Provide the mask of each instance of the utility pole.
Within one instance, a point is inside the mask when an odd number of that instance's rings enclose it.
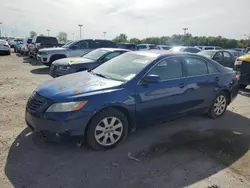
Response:
[[[0,38],[1,36],[1,27],[0,29]],[[2,25],[2,22],[0,22],[0,25]]]
[[[73,42],[75,39],[75,33],[72,33]]]
[[[82,36],[81,35],[82,32],[81,29],[83,25],[81,24],[77,25],[80,27],[80,41]]]
[[[48,35],[49,37],[49,34],[50,30],[48,29],[47,28]]]
[[[188,28],[183,28],[184,33],[183,40],[184,45],[186,45],[186,34],[188,30]]]
[[[106,38],[106,34],[108,33],[104,31],[103,33],[104,41]]]
[[[185,36],[186,34],[186,33],[188,30],[188,28],[183,28],[184,34]]]

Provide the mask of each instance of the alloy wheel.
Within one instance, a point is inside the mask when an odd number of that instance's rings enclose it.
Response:
[[[115,117],[111,116],[112,117],[107,117],[101,120],[98,124],[95,129],[95,139],[100,145],[105,146],[110,146],[114,144],[119,141],[119,140],[122,136],[123,130],[123,125],[119,119]]]
[[[225,96],[221,95],[219,95],[216,99],[214,103],[214,113],[218,116],[219,116],[225,111],[227,104],[227,102]]]

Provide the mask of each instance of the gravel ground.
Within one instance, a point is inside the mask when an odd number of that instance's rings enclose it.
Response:
[[[41,65],[34,60],[24,57],[20,57],[13,53],[11,56],[0,56],[0,165],[0,187],[6,188],[10,187],[23,188],[48,188],[81,187],[94,188],[99,187],[108,188],[127,187],[138,188],[165,187],[169,188],[178,187],[206,188],[210,186],[241,188],[250,187],[250,154],[249,150],[250,140],[250,89],[244,90],[230,106],[224,117],[217,120],[212,120],[204,116],[186,117],[160,125],[145,128],[132,133],[126,141],[113,150],[103,151],[94,151],[83,145],[80,149],[71,143],[60,143],[44,142],[37,136],[32,134],[25,124],[24,117],[25,104],[31,92],[43,82],[52,78],[48,75],[48,68]]]

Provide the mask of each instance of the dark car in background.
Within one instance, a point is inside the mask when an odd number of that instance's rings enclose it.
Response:
[[[235,57],[239,57],[245,55],[246,53],[241,51],[231,50],[227,50],[230,51]]]
[[[194,53],[198,53],[202,51],[200,49],[196,47],[186,46],[174,46],[176,47],[172,47],[170,50],[174,52],[183,52]]]
[[[38,55],[38,60],[42,63],[47,66],[49,66],[55,61],[59,59],[70,57],[79,57],[95,49],[102,48],[117,48],[117,44],[113,42],[108,40],[92,39],[83,39],[85,40],[81,40],[70,42],[59,48],[47,48],[39,50]]]
[[[245,55],[238,57],[235,62],[235,66],[234,68],[238,77],[239,82],[241,90],[247,87],[247,85],[250,85],[250,54],[245,54]]]
[[[118,48],[131,50],[132,51],[137,51],[138,49],[137,50],[137,45],[132,43],[119,43],[117,44]]]
[[[193,113],[202,113],[206,112],[211,118],[217,118],[223,115],[227,107],[238,94],[238,84],[236,78],[235,71],[229,69],[210,59],[200,55],[185,53],[176,53],[160,50],[156,51],[146,51],[128,52],[110,60],[94,69],[64,76],[48,81],[43,84],[33,92],[28,101],[26,109],[25,118],[28,126],[35,132],[39,132],[45,135],[49,133],[59,136],[65,135],[76,136],[82,136],[85,140],[92,148],[97,149],[112,148],[127,136],[129,131],[133,130],[137,127],[155,124],[165,121],[170,118],[177,117],[182,114]]]
[[[139,51],[144,50],[156,50],[157,48],[155,44],[138,44],[137,47]]]
[[[198,54],[203,55],[216,61],[222,65],[226,67],[234,68],[232,67],[234,67],[234,63],[236,59],[236,58],[230,51],[224,50],[206,50],[201,52]]]
[[[54,47],[59,47],[65,45],[63,44],[58,43],[58,41],[56,37],[42,36],[37,36],[33,38],[32,41],[29,45],[29,56],[32,57],[36,58],[37,54],[40,49]]]
[[[112,59],[124,53],[129,51],[130,50],[115,48],[100,48],[95,50],[94,50],[80,57],[70,58],[65,58],[54,61],[50,67],[50,74],[52,77],[56,77],[73,73],[87,70],[92,69],[111,59]]]

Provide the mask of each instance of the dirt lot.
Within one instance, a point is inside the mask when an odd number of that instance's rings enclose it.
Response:
[[[225,116],[217,120],[212,120],[204,116],[192,117],[187,117],[164,124],[146,128],[132,133],[126,141],[117,148],[103,152],[94,151],[85,146],[78,148],[70,143],[61,144],[41,141],[38,136],[34,136],[26,126],[24,119],[24,111],[26,102],[32,91],[42,83],[50,79],[47,68],[26,57],[19,57],[14,53],[10,56],[0,56],[0,165],[0,188],[12,187],[23,188],[48,188],[81,187],[95,188],[99,187],[108,188],[127,187],[138,188],[165,187],[169,188],[176,187],[194,187],[201,188],[216,185],[221,188],[230,187],[236,188],[250,187],[250,154],[249,150],[250,142],[250,89],[243,91],[230,106]]]

